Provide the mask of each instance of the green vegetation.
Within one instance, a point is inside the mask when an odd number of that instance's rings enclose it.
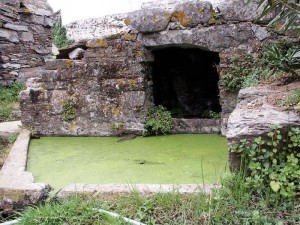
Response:
[[[271,132],[269,132],[267,138],[258,137],[252,142],[246,139],[240,140],[240,143],[233,145],[230,151],[241,154],[244,166],[248,175],[246,179],[245,185],[247,185],[255,187],[257,193],[262,193],[271,188],[276,196],[277,192],[280,196],[287,197],[294,197],[299,193],[300,189],[300,154],[299,150],[300,146],[300,128],[291,128],[285,138],[280,130],[282,126],[273,126]]]
[[[144,136],[167,134],[171,132],[173,128],[173,123],[171,113],[164,107],[160,105],[158,106],[153,106],[149,108],[146,117],[144,128],[145,129]]]
[[[17,224],[24,225],[38,225],[42,224],[47,225],[63,225],[67,224],[78,225],[88,224],[93,225],[123,225],[128,224],[120,219],[116,219],[93,209],[98,206],[92,201],[83,201],[79,198],[74,198],[58,202],[53,201],[37,208],[30,207],[20,214],[22,220]]]
[[[266,16],[271,14],[275,14],[275,15],[274,19],[270,21],[269,26],[273,27],[277,30],[286,30],[290,28],[292,28],[296,34],[299,33],[300,29],[298,25],[297,24],[297,19],[299,19],[300,15],[300,4],[298,0],[288,0],[290,1],[284,0],[258,0],[259,6],[264,5],[264,8],[262,13],[258,19],[257,17],[257,21]]]
[[[92,183],[107,184],[112,183],[135,184],[172,184],[207,183],[209,184],[218,183],[226,167],[228,158],[227,143],[226,138],[218,135],[164,135],[166,136],[138,137],[132,140],[118,143],[119,137],[78,137],[74,138],[68,137],[43,137],[39,139],[33,139],[30,143],[27,167],[28,171],[33,173],[36,182],[45,182],[58,189],[70,183]]]
[[[63,105],[62,112],[63,121],[68,122],[70,122],[74,120],[75,118],[76,120],[76,114],[75,112],[76,104],[72,99],[69,99],[65,100]]]
[[[92,200],[78,196],[62,202],[51,202],[37,208],[31,208],[22,213],[22,221],[28,221],[20,224],[54,224],[58,225],[67,224],[79,224],[78,221],[87,221],[80,224],[99,224],[103,220],[102,215],[94,212],[91,208],[99,208],[117,213],[121,215],[144,223],[148,225],[163,224],[181,225],[186,224],[216,225],[223,224],[253,224],[257,225],[278,224],[300,224],[300,213],[299,202],[296,198],[288,201],[272,196],[272,193],[267,191],[257,195],[256,188],[244,184],[244,175],[239,173],[234,176],[230,177],[223,181],[223,187],[215,190],[209,194],[200,193],[190,194],[180,194],[175,192],[166,194],[160,193],[153,195],[143,196],[134,191],[129,195],[122,195],[116,196],[112,195],[98,196],[98,199]],[[51,222],[55,220],[55,224]],[[124,223],[119,222],[120,225]]]
[[[18,134],[11,134],[6,138],[0,137],[0,170],[3,165],[8,155],[10,149],[13,144],[16,140],[18,136]]]
[[[287,109],[293,109],[297,112],[300,112],[300,88],[297,89],[293,91],[293,92],[289,94],[287,99],[280,102],[279,105]]]
[[[67,39],[66,34],[66,29],[63,27],[61,17],[59,20],[55,22],[53,27],[52,29],[52,33],[53,43],[54,43],[56,47],[61,48],[65,47],[73,43],[73,41]]]
[[[215,112],[211,110],[208,110],[206,111],[202,114],[203,119],[204,118],[208,118],[217,119],[221,118],[221,113],[219,112]]]
[[[250,54],[238,55],[233,56],[230,60],[229,67],[228,69],[222,76],[223,83],[225,90],[234,92],[239,90],[242,88],[258,85],[260,82],[269,79],[277,79],[286,74],[286,73],[291,74],[294,79],[298,79],[300,77],[295,70],[300,69],[300,55],[299,53],[300,49],[298,44],[285,41],[281,41],[277,43],[273,43],[265,45],[262,49],[262,53],[256,57]]]
[[[15,109],[19,103],[19,93],[27,87],[22,83],[14,83],[8,87],[0,86],[0,122],[12,120],[16,119],[15,118],[15,116],[13,114],[14,107]]]

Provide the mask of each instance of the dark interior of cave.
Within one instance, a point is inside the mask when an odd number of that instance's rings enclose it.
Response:
[[[220,61],[218,53],[194,48],[188,48],[171,47],[157,50],[153,50],[155,60],[153,64],[153,92],[155,105],[162,105],[171,111],[173,117],[182,118],[208,118],[213,117],[214,113],[220,113],[221,109],[219,101],[219,91],[218,86],[219,76],[217,70],[217,66]]]

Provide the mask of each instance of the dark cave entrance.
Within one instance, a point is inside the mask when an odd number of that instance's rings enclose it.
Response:
[[[219,77],[216,66],[218,65],[220,61],[218,53],[195,48],[168,47],[163,49],[153,50],[153,52],[155,59],[153,66],[153,92],[155,105],[162,105],[171,111],[173,117],[178,118],[213,118],[221,112],[221,107],[219,101],[219,92],[218,85]]]

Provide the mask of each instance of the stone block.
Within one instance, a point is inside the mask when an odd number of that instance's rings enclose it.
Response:
[[[0,28],[0,40],[6,41],[14,43],[19,43],[19,39],[18,35],[16,31],[7,30],[7,29]]]
[[[128,14],[128,17],[125,22],[127,25],[138,31],[142,33],[146,33],[155,32],[161,31],[166,29],[169,22],[171,18],[171,13],[168,11],[161,9],[152,9],[148,10],[140,10],[132,12]]]
[[[213,8],[212,9],[212,4],[210,2],[202,1],[204,2],[198,1],[192,1],[184,3],[183,3],[176,5],[176,6],[172,15],[174,17],[179,21],[182,26],[187,27],[193,27],[198,25],[199,24],[203,24],[208,23],[212,16]]]

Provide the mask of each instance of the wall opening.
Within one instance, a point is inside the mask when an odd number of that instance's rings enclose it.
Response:
[[[178,118],[209,118],[212,112],[221,113],[221,107],[219,101],[219,91],[218,86],[219,76],[217,70],[217,66],[220,61],[218,53],[195,48],[168,47],[163,49],[153,50],[154,57],[155,59],[153,65],[153,92],[155,105],[163,105],[171,112],[173,117]]]

